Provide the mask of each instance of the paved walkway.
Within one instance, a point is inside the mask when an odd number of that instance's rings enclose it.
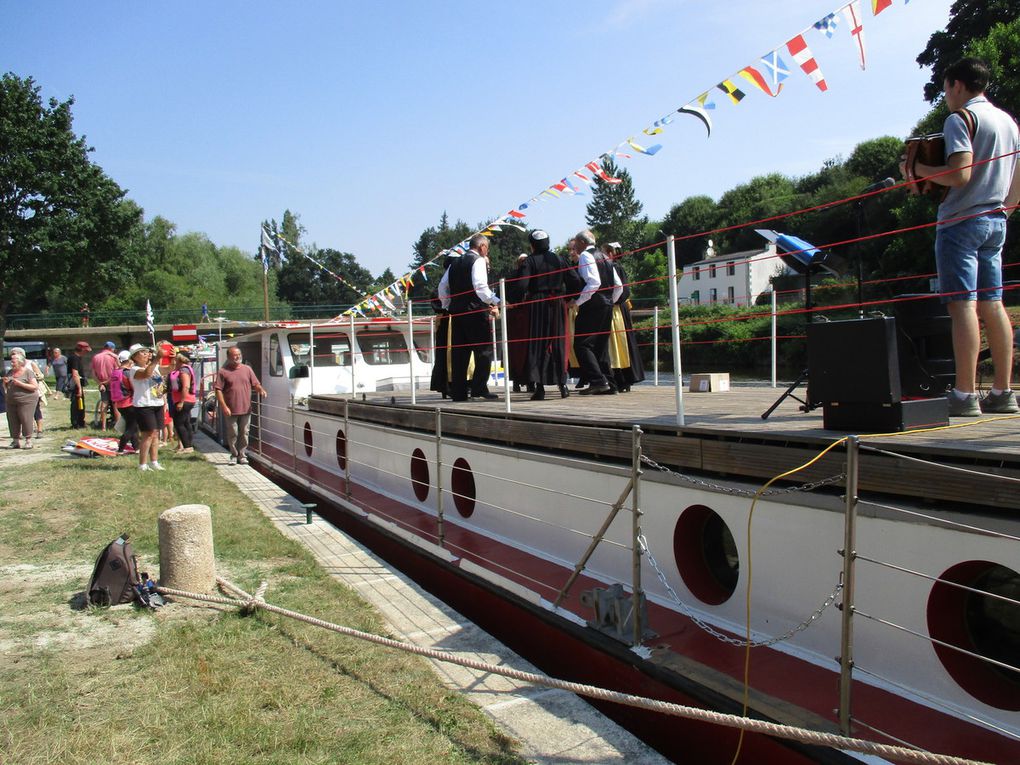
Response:
[[[228,481],[232,482],[251,498],[284,534],[303,544],[330,575],[350,586],[381,613],[394,637],[421,646],[462,654],[473,659],[538,673],[537,669],[470,621],[423,590],[402,574],[389,569],[386,563],[318,516],[307,526],[302,504],[250,467],[227,465],[227,452],[200,433],[194,444]],[[669,762],[572,693],[523,684],[513,680],[433,660],[433,667],[449,688],[457,690],[484,710],[502,730],[521,741],[521,753],[532,762],[554,764],[612,763],[621,762],[654,765]]]

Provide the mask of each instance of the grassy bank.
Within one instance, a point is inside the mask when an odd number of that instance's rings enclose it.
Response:
[[[53,402],[47,412],[45,436],[33,451],[0,449],[0,763],[48,763],[520,763],[511,741],[497,731],[480,711],[443,687],[424,661],[265,614],[245,618],[231,611],[177,603],[157,612],[141,612],[128,605],[104,610],[81,610],[78,598],[101,547],[122,532],[130,533],[143,568],[158,569],[157,517],[164,509],[188,502],[212,506],[218,570],[250,591],[264,578],[270,581],[269,599],[280,605],[368,631],[383,632],[378,616],[350,590],[327,577],[301,547],[281,536],[247,498],[198,455],[161,455],[166,472],[139,474],[132,458],[86,459],[61,456],[58,448],[68,436],[66,402]]]

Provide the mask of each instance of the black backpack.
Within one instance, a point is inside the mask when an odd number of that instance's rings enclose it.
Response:
[[[140,581],[137,563],[132,546],[128,541],[128,535],[124,534],[107,545],[97,559],[92,575],[85,593],[86,605],[107,606],[128,603],[135,599],[136,591],[135,587]]]

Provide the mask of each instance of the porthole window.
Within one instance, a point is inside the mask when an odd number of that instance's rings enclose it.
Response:
[[[430,486],[429,465],[424,453],[420,448],[416,448],[412,454],[410,465],[410,471],[413,489],[416,497],[419,501],[423,502],[428,498]]]
[[[684,583],[694,596],[708,605],[719,605],[728,600],[735,590],[739,577],[739,556],[733,536],[723,519],[709,507],[702,505],[695,505],[683,510],[674,529],[673,546],[676,565]]]
[[[933,587],[928,600],[927,617],[929,632],[932,638],[945,644],[933,643],[933,649],[946,670],[961,688],[981,702],[1000,709],[1012,711],[1020,710],[1020,672],[1007,668],[1020,666],[1020,579],[1017,571],[990,561],[967,561],[954,566],[943,573]],[[970,656],[947,646],[954,646],[990,660]]]
[[[338,430],[336,436],[335,445],[337,462],[340,469],[342,470],[346,470],[347,457],[347,441],[346,436],[343,430]]]
[[[312,428],[309,422],[304,423],[303,433],[304,447],[307,456],[311,457],[313,450],[313,435]]]
[[[455,507],[460,515],[465,518],[470,518],[474,511],[476,500],[476,488],[472,470],[468,462],[463,458],[458,458],[454,464],[451,477],[451,490],[453,494]]]

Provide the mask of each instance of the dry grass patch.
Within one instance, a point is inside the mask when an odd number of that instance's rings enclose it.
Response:
[[[263,578],[270,581],[269,598],[279,605],[374,633],[382,630],[381,620],[354,592],[328,578],[301,547],[281,536],[250,501],[199,456],[162,455],[167,472],[140,475],[129,458],[85,459],[61,456],[58,446],[74,433],[53,426],[65,407],[50,407],[47,437],[39,445],[48,458],[26,462],[0,449],[0,674],[0,763],[288,763],[521,763],[512,743],[479,710],[445,688],[423,660],[265,614],[243,617],[233,611],[176,603],[155,613],[124,606],[101,610],[80,608],[80,595],[101,547],[124,531],[130,533],[143,567],[155,572],[158,553],[156,518],[161,511],[177,504],[200,503],[212,506],[218,569],[241,586],[253,590]]]

